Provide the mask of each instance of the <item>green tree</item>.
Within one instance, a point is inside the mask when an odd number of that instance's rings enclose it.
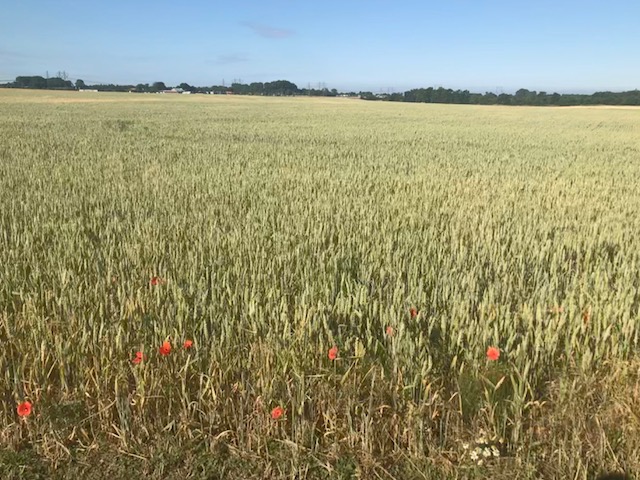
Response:
[[[235,94],[246,95],[250,93],[250,86],[246,84],[235,82],[231,84],[231,89]]]
[[[511,105],[512,103],[512,96],[508,94],[504,93],[501,93],[497,98],[497,103],[503,105]]]
[[[154,82],[150,90],[155,92],[167,90],[167,88],[164,82],[161,82],[157,81],[159,82]]]
[[[70,89],[74,88],[72,82],[59,77],[54,77],[46,79],[46,88],[51,89]]]
[[[549,102],[547,93],[543,91],[539,92],[538,93],[534,103],[537,105],[548,105]]]
[[[180,84],[179,83],[178,88],[180,88],[184,91],[194,92],[196,89],[195,87],[191,86],[187,83],[184,82]]]
[[[517,90],[512,100],[513,100],[512,104],[519,105],[524,105],[529,94],[529,90],[522,88],[518,90]]]
[[[47,81],[44,77],[40,76],[17,76],[14,85],[18,88],[24,88],[47,89]]]
[[[276,80],[278,81],[269,82],[264,84],[264,90],[265,94],[270,95],[284,96],[287,95],[294,95],[298,93],[298,87],[294,83],[284,80]]]
[[[254,82],[249,85],[249,92],[253,95],[262,95],[264,92],[264,84],[261,82]]]

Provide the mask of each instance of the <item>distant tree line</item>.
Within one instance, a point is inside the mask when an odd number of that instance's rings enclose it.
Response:
[[[366,100],[455,104],[553,106],[598,105],[640,105],[640,90],[621,92],[597,92],[593,94],[565,94],[530,91],[526,89],[520,89],[513,94],[487,92],[483,94],[470,92],[466,90],[455,90],[442,88],[418,88],[399,93],[390,93],[354,92],[342,93],[334,89],[321,88],[317,89],[301,89],[295,84],[286,80],[279,80],[271,82],[233,83],[229,86],[221,85],[195,87],[183,82],[174,88],[193,93],[207,93],[276,96],[306,95],[311,96],[357,96]],[[150,84],[124,85],[108,84],[96,84],[88,85],[81,79],[76,80],[75,84],[68,80],[65,72],[58,72],[58,76],[50,78],[39,76],[18,76],[15,81],[0,86],[7,88],[53,89],[59,90],[90,89],[101,91],[147,93],[154,93],[170,90],[163,81]]]
[[[591,95],[583,94],[565,94],[530,91],[526,89],[520,89],[513,94],[502,93],[498,95],[488,91],[484,94],[471,93],[467,90],[453,90],[440,87],[435,89],[430,87],[409,90],[403,93],[385,94],[374,95],[370,93],[362,98],[370,100],[434,103],[493,105],[545,106],[607,105],[640,105],[640,90],[621,92],[597,92]]]
[[[46,78],[41,76],[18,76],[14,82],[11,82],[1,86],[9,88],[20,88],[43,89],[68,90],[72,90],[75,88],[73,83],[69,80],[59,77]]]
[[[338,95],[337,89],[299,89],[296,84],[286,80],[279,80],[270,82],[256,82],[249,84],[233,83],[229,86],[222,85],[202,86],[198,87],[192,86],[187,83],[181,83],[174,88],[193,93],[230,93],[244,95],[288,96],[297,95],[330,96]],[[97,84],[87,85],[83,80],[79,79],[74,84],[69,80],[57,77],[51,78],[45,78],[41,76],[18,76],[15,81],[0,86],[7,88],[50,89],[78,90],[89,89],[101,91],[147,93],[156,93],[172,89],[161,81],[150,84],[125,85],[109,84]]]

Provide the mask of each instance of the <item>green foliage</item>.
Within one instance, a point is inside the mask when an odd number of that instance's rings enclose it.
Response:
[[[167,89],[167,87],[164,82],[159,81],[153,83],[152,88],[153,91],[162,91]]]
[[[489,92],[482,94],[471,93],[467,91],[440,88],[436,89],[429,87],[410,90],[401,95],[385,96],[381,99],[392,101],[431,103],[475,104],[490,105],[518,105],[541,106],[550,105],[563,106],[586,105],[640,105],[640,90],[621,92],[597,92],[591,95],[564,94],[530,91],[526,89],[518,89],[514,95],[504,93],[496,94]],[[364,98],[372,100],[380,99],[381,97],[372,96]]]
[[[15,88],[47,89],[64,90],[69,90],[75,88],[71,81],[58,77],[46,78],[46,79],[40,76],[17,76],[15,81],[7,86]]]

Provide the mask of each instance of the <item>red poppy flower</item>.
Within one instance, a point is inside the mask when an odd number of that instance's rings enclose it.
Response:
[[[151,278],[150,283],[153,286],[161,285],[167,282],[163,279],[163,278],[155,276]]]
[[[394,329],[391,325],[387,326],[385,331],[387,336],[389,337],[393,337],[395,333]]]
[[[24,401],[17,406],[17,414],[21,417],[25,417],[31,414],[32,405],[29,401]]]
[[[500,352],[499,348],[492,346],[487,349],[486,355],[489,360],[494,361],[498,360],[500,356]]]
[[[185,349],[190,349],[192,347],[193,343],[193,341],[189,339],[188,339],[186,340],[185,340],[183,345]]]
[[[133,364],[140,364],[143,360],[144,356],[143,352],[139,351],[137,353],[136,351],[135,357],[131,360]]]
[[[412,307],[411,309],[410,307],[410,314],[411,318],[416,318],[418,314],[418,310],[417,309]]]
[[[283,408],[279,406],[276,406],[271,412],[271,417],[273,420],[277,420],[281,418],[285,412]]]
[[[334,345],[334,346],[329,349],[328,353],[328,357],[330,360],[334,360],[337,358],[338,354],[338,347]]]
[[[171,350],[171,345],[169,341],[164,341],[162,345],[159,349],[159,353],[163,356],[167,356],[170,354]]]

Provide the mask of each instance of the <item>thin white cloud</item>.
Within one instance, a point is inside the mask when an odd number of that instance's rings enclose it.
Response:
[[[253,22],[242,22],[242,25],[252,30],[256,34],[264,38],[275,39],[282,39],[290,37],[296,33],[293,30],[275,27]]]
[[[240,63],[248,61],[248,59],[245,55],[241,54],[225,54],[223,55],[219,55],[216,60],[214,64],[221,65],[227,65]]]

